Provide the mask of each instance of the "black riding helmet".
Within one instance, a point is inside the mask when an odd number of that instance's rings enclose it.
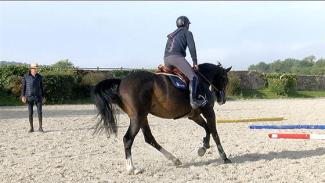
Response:
[[[183,27],[188,27],[189,23],[190,25],[191,23],[187,17],[185,16],[181,16],[177,18],[176,23],[176,24],[178,28]]]

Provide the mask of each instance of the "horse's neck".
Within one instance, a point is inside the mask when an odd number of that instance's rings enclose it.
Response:
[[[205,72],[199,71],[199,73],[196,73],[199,78],[200,82],[208,83],[212,81],[212,80],[211,76],[207,76],[203,73]]]

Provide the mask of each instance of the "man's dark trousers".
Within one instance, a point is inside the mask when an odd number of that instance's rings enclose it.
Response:
[[[31,96],[27,97],[28,108],[29,116],[30,127],[31,126],[30,132],[32,132],[34,131],[33,124],[33,106],[36,105],[37,109],[38,116],[39,122],[39,131],[43,131],[42,126],[42,97],[38,96]]]

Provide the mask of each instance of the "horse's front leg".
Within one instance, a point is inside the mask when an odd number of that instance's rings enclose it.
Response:
[[[206,122],[199,113],[198,115],[197,113],[197,115],[189,117],[189,119],[190,119],[197,123],[197,124],[205,129],[206,135],[203,139],[203,146],[198,149],[198,155],[202,157],[206,152],[206,150],[210,148],[210,132],[208,128],[208,126]]]
[[[224,163],[231,163],[231,162],[227,157],[221,144],[220,139],[217,132],[216,125],[216,120],[215,113],[212,107],[207,105],[201,109],[203,115],[206,119],[207,121],[207,125],[210,132],[217,146],[217,148],[221,158],[223,159]]]

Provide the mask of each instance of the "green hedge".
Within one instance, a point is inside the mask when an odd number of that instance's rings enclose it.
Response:
[[[82,76],[81,83],[82,85],[87,86],[94,86],[99,82],[102,80],[109,78],[110,78],[114,77],[112,73],[108,72],[89,72]]]
[[[3,86],[1,84],[0,86],[0,96],[5,96],[6,94],[5,95],[6,92]]]
[[[46,97],[48,101],[52,102],[57,101],[55,102],[61,103],[66,99],[72,99],[73,93],[73,86],[74,88],[76,82],[74,81],[76,80],[73,75],[57,75],[45,74],[47,75],[43,75],[43,81],[45,97]]]
[[[22,78],[21,76],[13,75],[9,77],[7,78],[9,79],[7,79],[9,83],[5,86],[5,90],[6,90],[14,96],[17,97],[19,97],[21,93],[21,89],[22,83],[21,85]]]
[[[241,89],[240,86],[241,81],[240,80],[238,76],[233,72],[230,72],[228,75],[228,82],[226,90],[227,94],[228,95],[233,96],[239,94]]]
[[[272,91],[276,93],[277,95],[281,95],[286,96],[290,93],[296,92],[296,90],[297,80],[296,75],[290,74],[283,74],[277,73],[273,73],[271,74],[267,74],[266,77],[267,83],[267,87]]]
[[[11,77],[14,76],[22,76],[26,73],[28,72],[28,66],[26,65],[6,65],[1,67],[0,68],[0,86],[1,84],[2,88],[6,88],[5,89],[9,88],[10,83],[12,79]]]
[[[100,81],[107,78],[118,77],[124,77],[134,71],[122,70],[118,70],[103,72],[78,73],[74,68],[62,68],[54,66],[43,66],[38,69],[39,73],[43,76],[43,80],[45,96],[49,103],[62,103],[66,100],[72,100],[90,98],[93,86],[95,85]],[[0,88],[1,96],[13,96],[17,98],[20,96],[21,88],[21,83],[23,75],[29,71],[28,65],[7,65],[0,67]]]
[[[115,77],[120,78],[124,77],[130,73],[134,71],[131,70],[115,70],[107,72],[110,73]]]

